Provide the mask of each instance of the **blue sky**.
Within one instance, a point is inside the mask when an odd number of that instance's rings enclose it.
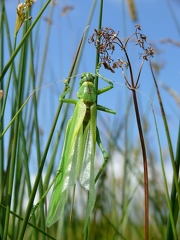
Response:
[[[158,51],[153,60],[164,65],[156,79],[162,82],[179,93],[180,87],[180,72],[178,56],[180,56],[180,48],[171,44],[164,44],[160,43],[160,39],[171,39],[179,41],[180,36],[172,16],[168,3],[170,3],[176,17],[179,16],[180,3],[176,0],[166,1],[161,0],[157,1],[153,0],[135,0],[138,18],[137,22],[133,22],[130,17],[126,2],[121,0],[104,0],[103,26],[112,28],[116,31],[120,31],[119,37],[123,38],[132,34],[135,29],[134,27],[138,22],[141,26],[142,32],[146,35],[148,40]],[[72,1],[58,1],[53,12],[53,21],[50,33],[46,66],[43,78],[44,82],[43,85],[61,80],[67,77],[78,45],[86,25],[89,14],[93,1]],[[143,69],[139,90],[144,94],[139,94],[141,105],[143,115],[149,103],[148,96],[152,101],[157,119],[163,147],[167,147],[164,130],[162,123],[160,111],[151,74],[147,62]],[[63,88],[63,83],[61,82],[51,87],[49,93],[47,89],[41,89],[41,107],[43,116],[42,120],[42,127],[45,135],[49,133],[50,124],[52,121],[51,117],[54,113],[58,104],[58,98]],[[117,111],[117,115],[114,119],[125,117],[123,113],[126,109],[126,97],[132,93],[124,87],[115,83],[113,90],[99,97],[100,104],[104,105]],[[172,135],[173,144],[176,142],[178,125],[179,125],[179,109],[171,96],[161,88],[162,95],[168,119],[170,131]],[[37,67],[38,76],[42,61],[41,56],[44,44],[47,24],[44,18],[49,16],[50,5],[43,15],[39,27],[35,63]],[[78,73],[87,72],[94,72],[95,62],[95,48],[86,42]],[[11,37],[13,41],[14,28],[16,13],[17,1],[8,0],[6,4],[10,22],[12,33]],[[101,68],[101,74],[106,77],[114,81],[124,84],[124,80],[120,70],[113,74]],[[140,62],[136,50],[136,46],[132,43],[129,48],[131,52],[134,73],[138,73]],[[88,37],[92,34],[94,28],[97,28],[99,5],[99,0],[94,12],[92,21],[89,27]],[[42,0],[37,0],[33,7],[31,15],[35,19],[39,11],[40,5],[46,2]],[[152,144],[157,145],[155,129],[151,112],[148,112],[152,128],[151,137],[154,139]],[[66,5],[74,6],[73,10],[63,17],[61,15],[62,8]],[[120,58],[124,56],[121,50],[117,50]],[[134,123],[135,117],[132,112],[131,117]],[[21,38],[21,30],[18,37],[18,42]],[[136,125],[134,124],[133,128],[136,133]],[[113,122],[112,116],[107,116]]]

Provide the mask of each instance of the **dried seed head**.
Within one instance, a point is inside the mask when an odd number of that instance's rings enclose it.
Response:
[[[3,90],[0,90],[0,101],[1,99],[2,98],[4,93]]]
[[[139,54],[142,59],[148,60],[148,56],[153,56],[154,52],[153,48],[152,48],[151,44],[147,43],[147,37],[143,34],[139,32],[142,29],[138,23],[135,27],[136,28],[134,33],[125,41],[121,40],[118,36],[119,32],[120,31],[116,32],[112,29],[108,27],[104,27],[99,30],[95,29],[93,35],[88,39],[89,43],[93,43],[97,50],[100,56],[100,61],[106,69],[111,71],[113,73],[115,68],[119,68],[123,69],[123,67],[128,68],[130,64],[130,62],[127,51],[126,49],[127,45],[133,37],[136,37],[136,45],[138,45],[143,51],[143,52]],[[119,61],[115,61],[112,57],[113,52],[115,51],[117,46],[118,46],[124,51],[126,58],[127,62],[120,59],[117,60]]]
[[[137,30],[141,31],[141,26],[138,24],[135,25],[135,26]]]
[[[15,34],[16,35],[21,27],[23,23],[24,22],[29,20],[33,18],[31,16],[27,17],[28,12],[30,9],[33,3],[37,1],[35,0],[27,0],[23,3],[18,4],[16,11],[17,15],[16,19]]]

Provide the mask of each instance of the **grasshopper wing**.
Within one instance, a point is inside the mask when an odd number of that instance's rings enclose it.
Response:
[[[97,111],[96,106],[94,103],[91,107],[91,118],[84,131],[83,139],[84,145],[84,151],[82,160],[82,164],[80,173],[79,180],[82,186],[87,190],[88,190],[88,200],[86,213],[84,229],[85,230],[87,226],[89,218],[94,206],[95,202],[95,189],[94,168],[94,162],[96,146],[96,115]]]
[[[50,226],[60,219],[63,213],[66,200],[67,189],[72,186],[76,183],[77,173],[77,152],[76,150],[79,145],[79,141],[80,137],[79,136],[83,131],[83,122],[86,111],[86,106],[83,101],[79,100],[76,105],[73,116],[71,118],[68,122],[65,134],[65,140],[62,153],[60,165],[56,175],[56,179],[53,192],[51,198],[48,210],[46,224],[48,228]]]

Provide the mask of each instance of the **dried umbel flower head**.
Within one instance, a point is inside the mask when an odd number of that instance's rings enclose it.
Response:
[[[113,29],[109,28],[106,27],[99,30],[94,29],[94,33],[89,39],[89,43],[94,43],[94,45],[96,48],[100,56],[101,62],[104,66],[106,70],[107,69],[113,72],[114,72],[110,65],[112,63],[113,59],[111,59],[109,52],[110,50],[112,55],[115,49],[115,41],[117,37],[119,32],[117,34]]]
[[[144,51],[139,56],[145,60],[148,60],[148,57],[154,55],[154,51],[151,45],[147,43],[147,38],[144,34],[140,33],[141,29],[140,25],[138,24],[134,27],[136,28],[134,33],[124,42],[118,37],[120,31],[116,32],[112,29],[107,27],[104,27],[100,30],[94,29],[94,33],[89,39],[89,43],[93,43],[97,50],[100,56],[100,60],[104,67],[114,73],[113,69],[118,68],[122,68],[124,65],[127,69],[129,65],[127,53],[126,48],[127,45],[130,40],[134,37],[136,37],[136,45],[137,45]],[[113,53],[115,50],[115,46],[119,46],[125,53],[127,61],[121,60],[123,59],[118,59],[118,61],[114,61],[112,57]]]
[[[113,73],[114,73],[116,68],[120,68],[122,71],[123,76],[125,80],[126,84],[130,89],[134,89],[138,87],[138,84],[143,65],[145,60],[147,61],[149,57],[153,57],[154,53],[154,50],[151,45],[147,42],[147,38],[146,35],[145,35],[140,32],[141,28],[139,24],[138,23],[135,27],[135,32],[129,37],[125,40],[121,40],[118,36],[120,31],[116,32],[112,29],[107,27],[103,27],[103,28],[99,30],[95,29],[93,34],[89,39],[89,43],[93,43],[99,54],[100,59],[100,63],[103,64],[104,68],[111,71]],[[140,59],[142,59],[142,64],[141,62],[139,73],[136,81],[134,81],[132,69],[131,62],[127,49],[127,44],[131,41],[129,40],[135,41],[135,45],[140,47],[141,51],[139,54]],[[115,61],[112,57],[113,54],[116,49],[116,47],[120,47],[120,49],[124,52],[125,58],[125,60],[121,58],[119,58]],[[128,81],[126,77],[124,72],[124,68],[129,69],[130,73],[131,83]]]

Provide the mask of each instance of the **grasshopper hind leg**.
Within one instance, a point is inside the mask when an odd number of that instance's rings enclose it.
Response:
[[[96,140],[99,147],[103,155],[104,161],[104,162],[96,176],[95,181],[96,182],[99,178],[101,174],[105,168],[108,161],[109,157],[104,148],[102,144],[100,136],[98,127],[96,127]]]

